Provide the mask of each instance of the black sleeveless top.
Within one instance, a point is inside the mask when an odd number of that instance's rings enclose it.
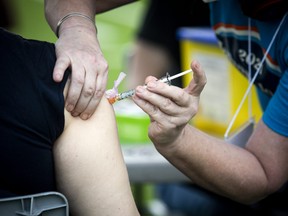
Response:
[[[63,91],[67,77],[60,83],[53,82],[52,73],[56,58],[54,44],[33,40],[28,40],[14,34],[8,32],[0,28],[0,197],[29,194],[47,191],[56,190],[55,185],[53,158],[52,150],[53,144],[57,138],[62,133],[64,126],[64,102]]]

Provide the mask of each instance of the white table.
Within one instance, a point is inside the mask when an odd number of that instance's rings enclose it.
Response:
[[[190,180],[171,164],[156,150],[154,146],[150,143],[151,144],[140,144],[122,145],[122,149],[130,180],[131,183],[159,183],[186,182]]]

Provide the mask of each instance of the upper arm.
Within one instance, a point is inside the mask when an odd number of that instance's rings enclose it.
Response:
[[[119,143],[114,113],[112,107],[104,97],[101,101],[93,115],[87,120],[82,120],[78,117],[72,117],[66,110],[65,113],[66,122],[64,131],[55,144],[53,149],[54,155],[56,174],[57,186],[60,192],[64,193],[67,197],[71,208],[78,213],[77,215],[87,215],[87,209],[91,209],[91,212],[101,215],[136,215],[136,209],[133,205],[133,198],[129,182],[128,175]],[[75,207],[86,210],[86,214],[75,209]]]
[[[262,120],[259,123],[249,142],[247,147],[257,158],[261,164],[264,170],[267,177],[268,183],[271,190],[275,190],[278,188],[288,180],[288,70],[283,69],[284,73],[281,78],[278,85],[277,89],[264,112]]]
[[[78,164],[86,164],[84,172],[88,169],[95,171],[95,175],[104,176],[107,174],[107,169],[115,169],[114,165],[120,168],[124,164],[118,138],[118,134],[116,124],[114,113],[112,107],[104,97],[102,99],[95,112],[89,119],[84,121],[78,117],[72,117],[70,113],[65,110],[65,127],[64,131],[58,139],[54,146],[55,159],[56,163],[70,166],[79,167],[81,172],[82,167]],[[111,160],[117,161],[118,165],[111,162]]]

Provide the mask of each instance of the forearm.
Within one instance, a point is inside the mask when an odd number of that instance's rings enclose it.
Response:
[[[183,172],[195,183],[207,189],[240,202],[249,203],[256,201],[264,197],[268,194],[267,187],[268,182],[264,171],[256,157],[245,149],[239,148],[237,146],[225,143],[223,140],[214,138],[203,133],[190,126],[186,126],[183,134],[171,148],[157,148],[160,153],[179,169]]]
[[[44,1],[45,5],[45,16],[47,20],[48,23],[53,31],[56,32],[56,27],[59,20],[69,13],[74,12],[76,12],[84,14],[92,18],[94,18],[96,13],[96,0],[80,0],[82,1],[76,0],[46,0]],[[65,20],[65,22],[63,24],[67,22]]]
[[[115,8],[135,1],[136,0],[107,0],[103,1],[91,0],[45,0],[45,16],[47,20],[48,23],[53,31],[56,32],[56,27],[59,20],[69,13],[74,12],[82,13],[92,18],[94,18],[96,14],[97,13],[101,13]]]

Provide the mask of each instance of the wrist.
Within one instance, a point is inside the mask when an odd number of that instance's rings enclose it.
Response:
[[[97,29],[95,23],[95,19],[88,16],[84,14],[76,12],[73,12],[69,13],[60,19],[57,24],[56,31],[56,36],[59,37],[59,36],[64,29],[68,29],[81,26],[81,28],[91,30],[97,33]]]
[[[182,149],[185,142],[184,141],[186,136],[187,130],[187,126],[186,126],[177,134],[179,135],[175,135],[173,139],[172,138],[168,138],[166,142],[159,143],[155,142],[153,142],[158,152],[162,154],[164,157],[169,158],[172,156],[172,157],[176,155],[183,150],[180,149]]]

